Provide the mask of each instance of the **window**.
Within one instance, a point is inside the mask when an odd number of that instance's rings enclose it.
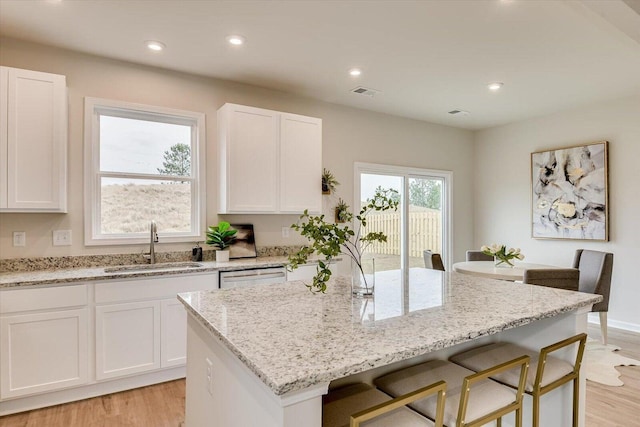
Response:
[[[446,266],[450,259],[450,192],[452,177],[451,172],[361,163],[356,163],[355,168],[356,175],[355,186],[355,206],[361,206],[367,199],[372,197],[378,187],[396,189],[400,198],[400,204],[397,212],[389,211],[373,213],[367,217],[367,232],[380,231],[387,235],[387,242],[372,244],[363,255],[365,269],[373,263],[365,261],[374,258],[376,271],[407,269],[414,267],[424,267],[423,250],[429,250],[441,254]]]
[[[204,164],[205,131],[204,114],[93,98],[85,98],[85,245],[96,245],[147,243],[149,239],[149,227],[152,220],[156,221],[160,242],[196,241],[203,238],[205,217]]]

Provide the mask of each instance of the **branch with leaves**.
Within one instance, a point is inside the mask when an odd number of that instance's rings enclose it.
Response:
[[[288,270],[291,271],[306,263],[311,255],[317,255],[321,258],[318,262],[316,273],[311,284],[306,286],[313,292],[325,292],[327,288],[326,284],[332,274],[329,267],[332,260],[341,255],[346,255],[352,259],[363,274],[362,255],[368,246],[376,242],[387,242],[387,236],[381,232],[370,232],[361,237],[362,230],[366,225],[366,216],[373,211],[397,210],[399,202],[399,195],[397,191],[392,189],[383,189],[378,187],[372,199],[367,199],[366,203],[355,217],[357,224],[353,230],[349,225],[341,225],[325,221],[325,215],[314,216],[308,214],[307,210],[301,215],[299,221],[290,227],[309,240],[310,244],[296,253],[289,256]],[[354,219],[354,215],[346,210],[345,215],[345,220],[348,224]]]

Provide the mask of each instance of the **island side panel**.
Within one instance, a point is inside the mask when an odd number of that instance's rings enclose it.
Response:
[[[326,393],[328,384],[320,385],[304,391],[283,396],[277,396],[254,374],[195,318],[189,313],[188,320],[187,343],[187,367],[185,427],[215,426],[236,427],[247,427],[260,425],[262,427],[322,427],[322,395]]]
[[[541,348],[570,337],[587,331],[587,315],[591,307],[590,305],[571,312],[540,320],[524,326],[504,331],[500,334],[499,341],[515,342],[525,347],[539,351]],[[540,400],[540,426],[557,427],[572,426],[573,385],[568,383],[542,396]],[[580,385],[578,427],[585,427],[586,381],[582,374],[579,381]],[[523,404],[523,427],[530,427],[532,418],[532,397],[525,394]],[[556,351],[552,355],[568,361],[573,364],[575,360],[575,351]],[[510,417],[503,422],[504,427],[510,427],[514,426],[514,420]]]

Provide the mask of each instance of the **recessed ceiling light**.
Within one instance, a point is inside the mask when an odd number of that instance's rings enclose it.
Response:
[[[501,82],[493,82],[489,84],[488,85],[489,90],[493,91],[497,91],[501,88],[502,88],[504,84]]]
[[[352,76],[359,76],[363,73],[362,72],[361,70],[357,68],[352,68],[354,69],[349,70],[349,74]]]
[[[226,37],[227,42],[231,44],[236,46],[244,44],[246,42],[246,38],[242,36],[238,35],[230,35]]]
[[[157,51],[161,51],[167,46],[163,43],[158,41],[145,41],[146,45],[150,50]]]

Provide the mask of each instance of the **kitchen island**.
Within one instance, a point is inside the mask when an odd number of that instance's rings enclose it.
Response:
[[[508,340],[536,349],[586,330],[586,315],[592,304],[600,300],[601,296],[423,269],[412,269],[403,281],[401,271],[379,273],[376,278],[376,297],[371,299],[352,298],[348,278],[338,278],[329,282],[327,294],[311,294],[301,281],[249,288],[179,294],[179,298],[188,309],[186,427],[215,426],[237,426],[320,427],[322,418],[322,397],[330,387],[357,381],[369,382],[379,375],[430,359],[443,358],[474,346],[501,340]],[[541,426],[561,426],[570,424],[570,387],[562,387],[541,400],[544,410]],[[525,397],[525,420],[530,419],[530,401]],[[511,418],[505,418],[505,426],[514,422]],[[584,381],[581,396],[584,402]]]

